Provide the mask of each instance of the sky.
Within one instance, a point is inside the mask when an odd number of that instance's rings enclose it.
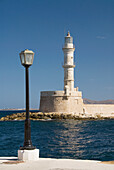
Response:
[[[33,65],[29,68],[30,76],[30,108],[38,109],[40,101],[40,91],[63,90],[64,84],[64,71],[61,64],[64,62],[64,55],[61,47],[64,45],[64,38],[69,30],[73,37],[76,50],[75,51],[74,61],[76,65],[75,70],[75,87],[79,87],[79,90],[82,91],[83,98],[86,98],[94,100],[101,100],[114,99],[114,22],[114,0],[0,0],[0,109],[9,108],[25,108],[25,69],[21,64],[19,54],[22,50],[27,49],[33,50],[35,53]]]

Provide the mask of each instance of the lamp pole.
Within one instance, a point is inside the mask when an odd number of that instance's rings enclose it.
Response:
[[[20,147],[21,150],[31,150],[36,149],[36,147],[32,145],[31,136],[31,125],[29,113],[29,67],[32,65],[33,61],[34,53],[32,51],[26,50],[24,52],[23,50],[20,54],[21,62],[24,67],[25,67],[26,79],[26,117],[25,122],[24,137],[24,143],[23,147]]]

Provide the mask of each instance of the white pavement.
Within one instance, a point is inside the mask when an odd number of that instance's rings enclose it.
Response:
[[[0,170],[114,170],[114,164],[105,164],[99,161],[83,160],[64,159],[59,159],[43,158],[39,158],[39,160],[35,161],[31,161],[21,162],[19,163],[17,159],[17,157],[0,157]]]

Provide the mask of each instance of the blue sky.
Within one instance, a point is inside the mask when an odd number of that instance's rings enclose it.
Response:
[[[98,100],[114,99],[114,80],[113,76],[114,70],[114,0],[38,0],[0,0],[0,72],[0,108],[25,108],[25,71],[20,62],[19,53],[26,48],[35,51],[34,62],[30,69],[30,107],[34,108],[38,108],[40,100],[40,91],[47,90],[62,90],[64,85],[63,79],[64,77],[62,65],[64,57],[62,50],[62,47],[64,43],[64,37],[69,29],[73,37],[76,49],[75,54],[75,61],[76,65],[75,72],[75,87],[78,87],[83,93],[83,98]]]

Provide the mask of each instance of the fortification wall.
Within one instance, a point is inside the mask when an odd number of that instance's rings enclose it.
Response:
[[[98,114],[104,117],[114,116],[114,105],[112,104],[83,104],[83,113],[90,114],[95,114],[93,115]]]

